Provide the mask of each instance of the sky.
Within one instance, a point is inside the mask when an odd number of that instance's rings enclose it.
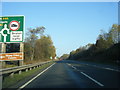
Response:
[[[88,44],[89,43],[95,43],[97,38],[100,33],[100,31],[101,29],[107,32],[113,24],[117,24],[118,22],[118,3],[116,2],[3,2],[2,5],[2,16],[19,15],[24,15],[25,17],[25,32],[27,32],[27,28],[35,28],[39,26],[43,26],[46,28],[45,31],[45,35],[50,35],[52,39],[53,43],[56,48],[57,57],[58,56],[60,56],[64,54],[68,54],[73,50],[75,50],[81,46],[84,46]]]

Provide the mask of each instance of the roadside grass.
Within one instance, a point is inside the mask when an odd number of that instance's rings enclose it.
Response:
[[[51,61],[50,63],[42,65],[41,67],[27,71],[28,72],[23,71],[25,72],[21,72],[21,74],[17,74],[19,73],[12,75],[14,76],[8,76],[4,78],[2,85],[3,87],[1,88],[8,88],[14,85],[22,80],[25,80],[26,78],[31,76],[33,74],[38,72],[36,71],[38,71],[47,67],[54,63],[54,61]]]
[[[3,65],[2,69],[5,68],[17,67],[16,66],[18,65],[8,65],[8,64],[4,66]]]

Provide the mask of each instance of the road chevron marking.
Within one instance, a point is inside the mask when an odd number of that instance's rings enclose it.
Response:
[[[82,74],[90,79],[99,85],[103,87],[104,85],[92,78],[83,72],[80,73]]]
[[[46,71],[56,63],[53,63],[53,64],[41,72],[36,76],[23,85],[20,87],[18,87],[20,88],[16,90],[20,90],[26,86],[38,77]]]

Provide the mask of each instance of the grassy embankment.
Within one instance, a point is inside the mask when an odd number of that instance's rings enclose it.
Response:
[[[120,65],[120,56],[119,58],[120,54],[119,56],[120,52],[120,43],[116,44],[115,44],[109,48],[99,52],[93,53],[93,54],[91,57],[90,54],[92,52],[88,51],[90,52],[86,51],[88,50],[84,51],[84,54],[83,52],[81,56],[81,53],[74,56],[73,55],[73,60],[80,61],[93,62],[103,64],[113,65],[116,66]]]
[[[31,71],[25,72],[21,72],[21,74],[15,74],[12,76],[5,77],[3,83],[2,84],[3,88],[8,88],[21,81],[27,78],[28,77],[29,77],[33,74],[37,73],[39,70],[47,68],[49,66],[55,62],[53,61],[47,64],[45,64],[38,68],[30,70]]]

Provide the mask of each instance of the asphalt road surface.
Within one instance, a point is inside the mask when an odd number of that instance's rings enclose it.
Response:
[[[119,75],[120,71],[115,68],[104,67],[99,65],[95,65],[82,63],[76,61],[64,60],[62,61],[58,61],[54,64],[52,65],[42,72],[38,74],[38,75],[27,82],[25,83],[21,86],[18,88],[24,88],[22,89],[29,88],[119,88],[120,80]]]

